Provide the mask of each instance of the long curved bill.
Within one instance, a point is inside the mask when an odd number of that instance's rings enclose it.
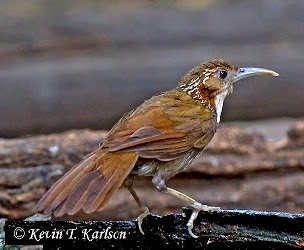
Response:
[[[238,74],[237,72],[233,78],[233,82],[235,82],[244,78],[251,77],[249,76],[262,75],[267,74],[273,76],[278,76],[280,75],[276,72],[268,69],[260,68],[255,68],[250,67],[246,68],[240,68]]]

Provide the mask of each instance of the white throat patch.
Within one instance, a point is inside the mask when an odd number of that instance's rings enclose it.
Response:
[[[215,99],[216,110],[217,118],[217,123],[221,122],[220,121],[223,105],[225,99],[228,94],[229,90],[227,88],[226,90],[216,96]]]

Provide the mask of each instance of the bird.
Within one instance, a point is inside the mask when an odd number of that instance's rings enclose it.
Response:
[[[219,125],[224,101],[227,96],[233,92],[235,82],[251,76],[262,75],[279,76],[277,72],[268,69],[251,67],[241,68],[233,65],[222,59],[213,59],[199,64],[182,77],[175,88],[153,96],[134,109],[124,114],[121,118],[112,128],[98,147],[53,184],[40,200],[37,205],[37,211],[48,215],[53,212],[54,216],[72,215],[82,210],[86,213],[90,213],[103,210],[120,187],[125,186],[130,192],[136,202],[141,213],[137,219],[139,231],[144,234],[142,224],[145,217],[150,214],[149,210],[140,199],[133,187],[133,180],[135,175],[144,176],[151,176],[152,182],[158,191],[176,198],[192,208],[192,213],[186,225],[189,233],[193,237],[198,237],[192,231],[199,211],[215,211],[221,208],[204,205],[192,198],[172,188],[166,186],[166,182],[177,174],[184,171],[190,166],[194,159],[200,155],[213,137]]]

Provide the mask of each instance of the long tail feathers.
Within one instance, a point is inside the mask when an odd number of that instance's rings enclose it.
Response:
[[[38,211],[43,212],[47,214],[53,211],[55,216],[61,216],[65,214],[73,215],[81,209],[82,209],[87,213],[103,210],[111,198],[122,184],[124,180],[133,168],[138,158],[137,154],[130,152],[109,152],[105,149],[99,149],[87,157],[80,163],[72,168],[51,187],[46,194],[42,197],[37,206]]]

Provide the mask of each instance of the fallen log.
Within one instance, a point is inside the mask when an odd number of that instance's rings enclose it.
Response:
[[[304,123],[300,121],[288,131],[286,138],[276,143],[269,141],[262,134],[235,126],[224,126],[220,128],[215,137],[205,151],[185,173],[180,174],[169,181],[169,185],[189,195],[203,203],[227,209],[252,209],[268,211],[281,211],[295,213],[303,213],[304,203]],[[106,134],[106,131],[79,130],[47,135],[27,137],[16,139],[0,139],[0,217],[11,219],[21,219],[36,213],[35,207],[39,199],[54,182],[58,178],[85,155],[97,147]],[[139,212],[132,198],[125,189],[121,189],[104,212],[90,215],[80,213],[72,217],[65,217],[64,219],[80,220],[89,219],[111,219],[118,220],[136,218]],[[139,195],[152,212],[158,214],[165,214],[180,211],[180,207],[184,205],[175,199],[159,193],[151,184],[151,179],[138,177],[135,181],[135,187],[138,191]]]

